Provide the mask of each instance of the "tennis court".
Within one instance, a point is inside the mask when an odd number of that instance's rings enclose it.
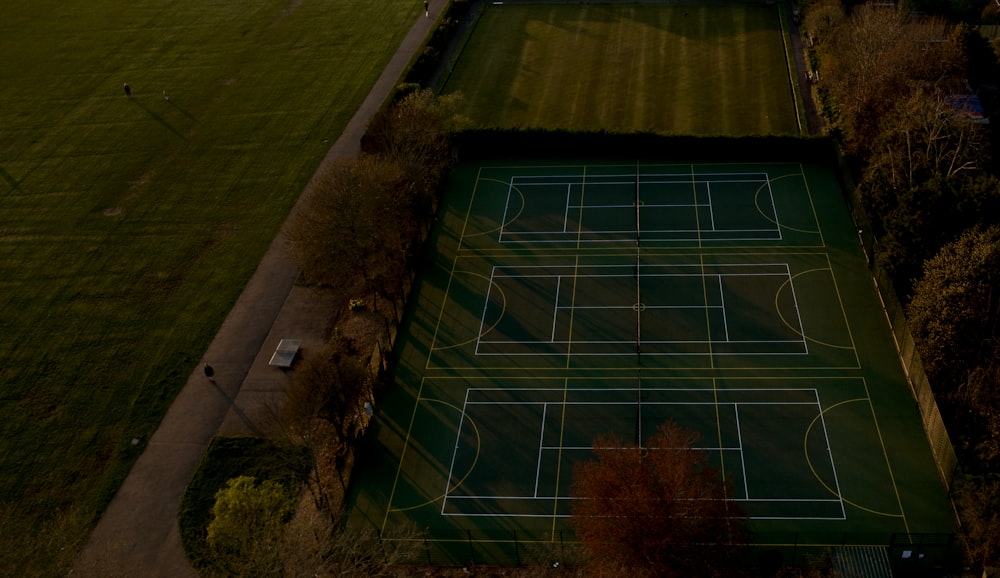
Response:
[[[639,444],[668,419],[700,435],[699,445],[731,486],[731,498],[751,517],[757,545],[778,547],[889,543],[892,535],[952,531],[950,510],[925,437],[833,174],[823,167],[798,164],[589,164],[503,166],[490,164],[459,167],[434,236],[434,263],[422,280],[398,350],[396,385],[376,411],[376,448],[358,482],[350,517],[385,531],[410,521],[427,530],[426,554],[430,562],[519,563],[528,549],[572,542],[568,524],[573,464],[590,458],[594,437],[607,432]]]

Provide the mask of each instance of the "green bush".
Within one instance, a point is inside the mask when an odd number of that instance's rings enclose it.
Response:
[[[211,564],[211,554],[206,542],[208,525],[211,521],[211,512],[218,492],[226,487],[229,480],[242,476],[252,477],[262,482],[274,482],[297,493],[312,466],[307,450],[301,447],[252,437],[216,437],[212,441],[185,492],[181,505],[179,516],[180,531],[182,543],[188,556],[196,568],[203,568]]]

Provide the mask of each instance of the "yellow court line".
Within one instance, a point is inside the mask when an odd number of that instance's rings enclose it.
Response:
[[[693,257],[700,254],[709,257],[747,257],[768,258],[771,262],[776,257],[812,257],[819,258],[829,255],[828,251],[809,246],[781,246],[770,250],[759,245],[747,246],[728,246],[717,249],[699,249],[693,246],[680,247],[676,249],[659,246],[643,246],[643,256],[668,258]],[[575,247],[568,246],[564,248],[545,247],[545,249],[531,250],[526,248],[517,250],[511,249],[498,250],[482,249],[463,249],[462,259],[476,259],[485,256],[506,256],[532,258],[557,258],[576,257],[575,253],[566,253],[570,251],[576,251]],[[612,257],[635,258],[634,245],[621,241],[614,247],[603,246],[581,247],[579,251],[585,251],[588,257]],[[731,263],[712,263],[715,264],[755,264],[742,261]]]
[[[813,213],[814,220],[817,224],[818,229],[817,233],[819,234],[821,242],[821,246],[825,248],[827,247],[823,233],[821,224],[816,210],[811,191],[802,163],[798,163],[803,177],[802,179],[809,203]]]
[[[384,532],[387,524],[391,505],[402,474],[405,455],[409,447],[413,427],[415,422],[415,418],[418,408],[426,378],[425,376],[421,381],[415,400],[413,409],[405,438],[403,442],[403,448],[400,454],[397,470],[386,506],[386,511],[379,531]]]
[[[710,310],[707,306],[708,302],[707,291],[708,293],[707,287],[704,256],[699,254],[699,258],[703,289],[703,301],[706,305],[705,309],[706,329],[708,333],[707,337],[709,365],[711,369],[715,369],[714,360],[714,351],[712,347],[711,320],[709,313]]]
[[[794,177],[800,177],[804,183],[806,177],[801,173],[791,173],[784,175],[780,175],[772,179],[768,173],[768,180],[758,188],[754,198],[755,207],[764,219],[771,222],[776,226],[783,229],[808,234],[816,234],[820,233],[819,229],[819,223],[816,221],[817,230],[811,230],[801,229],[778,223],[776,219],[772,219],[762,210],[758,201],[760,194],[767,187],[770,191],[770,184],[785,178]],[[775,214],[777,211],[777,206],[774,206]]]
[[[564,380],[562,408],[562,413],[560,425],[559,448],[557,452],[557,467],[555,484],[553,490],[555,497],[553,500],[553,511],[551,536],[554,536],[558,519],[558,490],[560,485],[561,475],[562,457],[564,434],[566,430],[565,423],[569,384],[569,379]]]
[[[862,401],[868,401],[870,405],[870,398],[857,398],[842,401],[828,407],[822,408],[815,418],[811,421],[804,434],[803,449],[807,464],[810,470],[816,479],[830,494],[855,508],[880,516],[906,518],[901,514],[895,514],[876,510],[862,506],[846,498],[840,493],[831,488],[819,475],[815,469],[811,461],[808,449],[808,441],[811,431],[815,425],[827,412],[844,404]],[[835,464],[831,464],[835,469]],[[830,457],[832,461],[832,453]]]
[[[779,318],[787,328],[804,339],[813,343],[836,349],[853,350],[853,345],[838,345],[821,341],[804,334],[804,326],[802,333],[798,330],[788,321],[787,321],[782,313],[778,302],[782,292],[786,286],[791,287],[794,296],[794,289],[791,285],[794,279],[807,273],[822,271],[830,271],[832,277],[832,270],[828,268],[815,268],[801,271],[793,275],[778,288],[775,297],[775,309]]]
[[[702,229],[700,225],[700,213],[697,195],[697,189],[695,168],[695,164],[690,164],[689,172],[691,180],[693,203],[695,211],[695,216],[696,220],[695,225],[697,233],[697,241],[696,246],[699,250],[703,250]]]
[[[476,452],[475,457],[469,469],[461,479],[453,486],[446,488],[446,493],[438,496],[419,504],[402,508],[389,508],[388,512],[403,512],[417,509],[432,504],[441,500],[450,492],[460,487],[471,474],[475,467],[481,454],[481,437],[479,433],[478,427],[472,418],[468,418],[468,422],[474,430],[476,441]],[[439,403],[456,410],[460,416],[466,417],[462,409],[455,405],[438,399],[426,398],[418,399],[416,403],[418,404],[422,401],[430,403]]]
[[[522,545],[533,544],[552,544],[556,542],[554,535],[549,539],[522,539],[519,533],[517,538],[489,538],[485,539],[464,537],[458,538],[426,538],[422,537],[414,538],[397,538],[382,536],[381,541],[386,542],[410,542],[422,544],[428,543],[441,544],[518,544]],[[869,547],[873,545],[866,543],[839,542],[821,543],[793,542],[789,543],[763,542],[751,542],[744,545],[752,547],[793,548],[828,548],[851,547]],[[580,540],[560,540],[560,543],[572,545],[580,545]],[[794,531],[789,531],[785,534],[797,533]]]
[[[433,354],[433,345],[436,341],[439,333],[444,311],[454,278],[458,260],[460,256],[461,249],[471,215],[471,211],[478,189],[479,178],[484,167],[480,167],[477,176],[476,183],[473,188],[462,229],[455,252],[452,266],[443,295],[435,328],[424,369],[425,374],[421,379],[402,450],[387,504],[385,516],[380,530],[384,531],[390,512],[388,505],[392,504],[402,471],[405,456],[408,449],[417,411],[426,379],[426,372],[431,370],[431,361]]]
[[[495,328],[500,322],[506,312],[507,302],[506,296],[502,289],[494,282],[492,278],[480,273],[471,271],[454,271],[453,275],[465,274],[477,277],[487,281],[488,284],[496,288],[502,299],[501,313],[495,322],[478,335],[462,342],[440,347],[433,346],[436,341],[433,341],[430,349],[431,353],[445,350],[458,348],[475,342]]]
[[[517,193],[520,200],[520,208],[514,216],[503,221],[500,226],[502,228],[517,220],[523,213],[526,207],[526,200],[522,191],[516,186],[511,183],[509,186],[510,189]]]
[[[469,234],[466,234],[463,230],[462,239],[484,236],[501,230],[506,223],[501,223],[500,225],[492,229]],[[495,182],[517,189],[509,183],[498,179],[488,178],[481,178],[477,176],[475,188],[478,188],[480,182]],[[518,190],[519,195],[521,196],[522,204],[521,209],[515,218],[520,216],[524,209],[525,202],[523,194]],[[467,222],[469,217],[471,214],[471,203],[466,216],[466,220]],[[482,171],[482,167],[480,167],[480,172]]]
[[[582,238],[583,220],[583,213],[585,205],[584,201],[586,192],[586,187],[587,167],[585,164],[582,168],[581,182],[580,189],[581,193],[580,197],[578,214],[577,235],[576,247],[579,252]]]
[[[851,347],[854,351],[855,362],[859,370],[861,367],[861,362],[857,350],[857,344],[854,338],[844,301],[837,282],[837,277],[833,269],[829,254],[823,254],[826,260],[831,273],[831,277],[833,281],[834,289],[838,301],[845,325],[848,331],[848,335],[851,343]]]
[[[862,380],[864,386],[866,395],[868,396],[869,406],[876,429],[876,430],[889,473],[892,484],[904,523],[906,533],[909,534],[910,530],[905,514],[905,510],[903,506],[900,494],[889,458],[888,452],[885,446],[884,439],[878,421],[873,404],[871,402],[870,394],[867,384],[867,379]]]
[[[455,252],[452,266],[443,295],[435,328],[430,344],[427,358],[425,362],[425,371],[430,370],[430,365],[433,354],[433,344],[436,343],[443,317],[444,309],[447,303],[459,258],[461,258],[461,249],[468,225],[473,205],[478,189],[479,180],[483,170],[481,165],[478,170],[476,181],[471,194],[469,204],[467,208],[465,219]]]

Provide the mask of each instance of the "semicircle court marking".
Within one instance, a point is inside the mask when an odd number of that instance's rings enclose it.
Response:
[[[492,178],[481,178],[480,181],[489,181],[504,184],[517,192],[521,202],[520,210],[510,219],[491,229],[469,234],[463,236],[463,238],[470,238],[492,234],[500,231],[510,223],[518,219],[525,209],[525,199],[523,194],[518,187],[506,181]]]
[[[903,518],[903,514],[890,513],[877,510],[860,505],[848,499],[830,487],[822,478],[815,469],[810,458],[808,447],[808,443],[809,437],[814,426],[825,414],[838,407],[849,403],[870,401],[866,398],[856,398],[842,401],[828,407],[822,409],[810,423],[804,435],[803,450],[808,467],[818,482],[832,495],[850,506],[869,513],[886,517]]]
[[[431,352],[462,347],[477,341],[496,327],[503,318],[506,311],[506,306],[507,300],[504,291],[489,277],[480,273],[469,271],[457,271],[452,275],[465,274],[480,278],[488,281],[491,286],[494,287],[499,294],[502,302],[500,314],[494,323],[493,323],[478,335],[463,342],[453,344],[439,347],[432,347]]]
[[[807,335],[804,335],[802,331],[787,320],[780,309],[779,300],[785,289],[790,287],[792,280],[808,273],[812,273],[820,271],[831,271],[831,268],[815,268],[802,271],[790,276],[776,291],[774,304],[776,312],[779,318],[786,327],[795,334],[810,342],[820,345],[836,349],[853,350],[853,345],[841,345],[825,342]]]
[[[805,177],[800,173],[791,173],[786,175],[782,175],[769,180],[758,188],[754,196],[754,205],[763,218],[778,227],[791,231],[809,234],[818,234],[819,230],[810,230],[802,229],[779,223],[772,217],[762,210],[759,201],[760,196],[762,192],[768,184],[785,178],[794,177]],[[774,207],[775,212],[778,209]]]
[[[418,509],[435,503],[444,499],[446,494],[453,491],[462,485],[476,467],[480,454],[480,434],[474,420],[467,418],[462,410],[454,404],[440,400],[429,398],[423,398],[422,401],[433,403],[437,403],[453,409],[466,419],[472,428],[476,438],[475,457],[467,472],[463,476],[455,485],[447,488],[445,493],[429,499],[422,503],[410,506],[394,508],[389,508],[387,512],[403,512]]]

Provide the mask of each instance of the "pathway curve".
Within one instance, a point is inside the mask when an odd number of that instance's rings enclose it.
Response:
[[[198,578],[181,545],[177,516],[183,493],[214,435],[254,434],[275,431],[270,409],[288,385],[288,375],[266,364],[279,339],[288,337],[302,340],[303,349],[319,348],[325,342],[334,308],[323,292],[295,286],[298,270],[292,260],[283,234],[278,234],[206,352],[203,360],[215,368],[215,384],[207,382],[199,363],[99,521],[74,566],[72,576],[167,578]],[[431,2],[430,18],[419,16],[375,85],[317,170],[318,175],[329,164],[356,157],[360,149],[360,140],[369,121],[389,95],[437,19],[445,2]],[[823,125],[805,84],[810,133],[818,132]],[[806,84],[801,41],[796,27],[791,30],[801,83]],[[291,213],[302,209],[301,198]]]
[[[101,518],[73,567],[72,576],[115,576],[153,578],[198,578],[181,545],[177,515],[183,494],[213,436],[219,433],[247,433],[275,428],[269,417],[270,400],[287,388],[288,376],[266,364],[280,337],[302,338],[304,348],[322,344],[333,307],[323,293],[294,286],[298,270],[291,258],[284,235],[279,232],[204,355],[204,360],[215,368],[215,384],[208,383],[199,363]],[[360,149],[360,140],[370,119],[388,97],[441,12],[445,2],[431,2],[430,17],[419,16],[369,94],[328,153],[316,174],[331,163],[355,157]],[[291,213],[304,206],[301,197]]]

